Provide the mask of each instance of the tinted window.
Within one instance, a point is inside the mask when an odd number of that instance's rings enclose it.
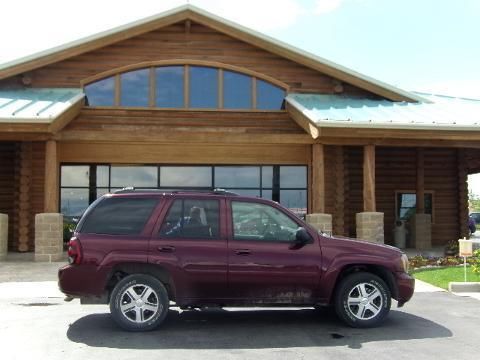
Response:
[[[262,80],[257,79],[257,100],[257,109],[268,110],[278,110],[282,109],[282,106],[285,95],[285,91],[282,89],[269,83]]]
[[[61,186],[66,187],[70,186],[74,187],[78,187],[89,186],[90,166],[86,165],[82,166],[61,166]]]
[[[407,220],[411,218],[416,212],[416,193],[397,193],[397,217],[402,220]],[[432,215],[433,204],[433,200],[432,193],[424,193],[424,205],[425,213]]]
[[[280,166],[280,188],[306,188],[307,184],[307,170],[305,166]]]
[[[62,188],[60,193],[61,201],[60,208],[63,215],[68,216],[80,216],[85,210],[89,204],[89,188],[82,189],[70,188]]]
[[[190,66],[190,95],[189,102],[190,108],[218,108],[218,69],[214,68],[206,67]]]
[[[165,166],[160,167],[160,186],[165,187],[212,187],[212,174],[211,167],[199,167]]]
[[[162,108],[184,108],[184,66],[167,66],[165,67],[160,67],[155,69],[156,83],[156,106]]]
[[[234,235],[234,240],[248,240],[271,241],[293,241],[298,227],[297,223],[276,208],[268,205],[253,203],[232,201],[232,211]]]
[[[88,102],[89,106],[114,106],[114,95],[115,81],[113,77],[110,77],[85,86],[85,92]]]
[[[218,238],[219,224],[219,204],[217,200],[195,200],[175,200],[168,213],[160,229],[160,236],[170,238]]]
[[[129,186],[140,187],[157,187],[158,172],[157,167],[153,166],[111,166],[111,186],[121,188]]]
[[[252,108],[252,77],[235,72],[225,70],[223,73],[223,90],[224,102],[223,107],[227,109],[248,109]]]
[[[215,187],[219,187],[224,188],[226,187],[231,188],[236,187],[240,188],[251,187],[260,187],[260,167],[257,166],[253,167],[243,166],[239,167],[235,167],[215,167]]]
[[[153,211],[157,203],[157,199],[145,198],[106,198],[99,203],[88,215],[81,229],[81,233],[89,233],[119,235],[139,235],[142,231],[145,225]]]
[[[120,75],[121,83],[121,95],[120,104],[121,106],[144,107],[149,107],[149,69],[142,69],[125,73]]]

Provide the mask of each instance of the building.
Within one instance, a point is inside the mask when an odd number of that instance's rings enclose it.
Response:
[[[141,188],[222,188],[279,201],[300,214],[319,214],[308,218],[317,226],[339,235],[360,237],[392,244],[395,219],[409,219],[411,247],[437,246],[467,234],[467,174],[479,171],[479,101],[406,92],[262,35],[189,5],[0,66],[0,212],[4,230],[8,226],[8,251],[36,251],[37,259],[52,259],[53,245],[44,239],[59,226],[46,226],[39,214],[63,214],[67,220],[76,217],[101,194],[131,185]]]

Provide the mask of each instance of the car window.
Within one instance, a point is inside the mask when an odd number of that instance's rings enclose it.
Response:
[[[232,206],[233,234],[235,240],[281,241],[286,242],[294,241],[296,232],[298,228],[298,224],[285,214],[277,209],[271,206],[263,204],[247,202],[232,201]]]
[[[82,226],[80,231],[83,233],[89,233],[115,235],[138,235],[140,234],[158,202],[158,199],[146,198],[118,198],[107,198],[99,202],[89,213]]]
[[[170,208],[166,217],[161,226],[159,233],[160,237],[175,238],[218,238],[219,230],[219,202],[215,200],[189,199],[179,199],[174,201]]]

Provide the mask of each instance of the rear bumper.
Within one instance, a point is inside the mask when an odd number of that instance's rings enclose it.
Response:
[[[97,296],[104,294],[110,271],[104,267],[100,268],[92,265],[65,265],[58,270],[58,284],[60,291],[69,296],[74,297]]]
[[[415,286],[415,279],[407,273],[395,273],[395,278],[397,286],[397,297],[398,307],[403,306],[406,302],[410,300],[413,295]]]

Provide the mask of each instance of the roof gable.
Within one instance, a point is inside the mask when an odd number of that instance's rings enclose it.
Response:
[[[226,20],[191,5],[185,5],[169,11],[125,25],[42,52],[11,62],[0,65],[0,80],[9,77],[35,69],[94,50],[152,31],[168,26],[181,21],[191,20],[255,46],[355,86],[394,101],[420,101],[421,97],[378,81],[316,56],[232,22]]]

